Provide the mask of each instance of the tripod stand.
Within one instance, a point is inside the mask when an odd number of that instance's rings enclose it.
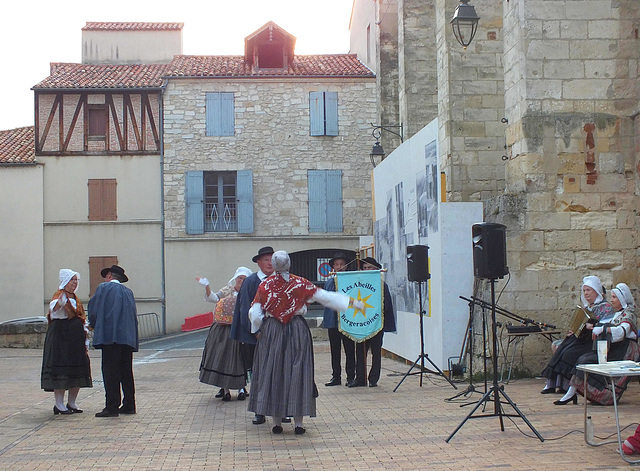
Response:
[[[457,388],[455,385],[433,362],[425,352],[424,339],[424,329],[423,316],[426,314],[423,308],[422,291],[421,289],[422,285],[422,281],[417,281],[419,296],[419,306],[420,310],[419,319],[419,324],[421,347],[421,353],[413,364],[394,389],[393,392],[395,392],[409,375],[420,374],[420,387],[422,387],[423,381],[423,374],[428,373],[438,375],[444,377],[456,390]],[[431,364],[436,371],[431,371],[425,367],[425,359]],[[420,363],[420,371],[412,373],[413,368],[415,368],[419,361]]]
[[[482,394],[487,391],[488,384],[487,379],[486,355],[483,355],[484,361],[484,392],[477,390],[473,383],[473,370],[474,342],[473,338],[474,330],[473,326],[474,318],[474,307],[477,303],[462,296],[459,298],[468,301],[469,311],[469,318],[463,341],[463,344],[459,359],[460,363],[466,355],[469,355],[468,361],[469,371],[469,384],[466,389],[445,400],[445,402],[453,402],[460,397],[467,398],[475,393]],[[482,331],[483,345],[486,345],[485,340],[485,335],[486,331],[484,305],[482,308]],[[474,297],[477,292],[478,284],[477,278],[474,287]],[[459,406],[462,407],[473,404],[475,402],[465,402]]]
[[[493,375],[493,385],[486,392],[467,416],[450,435],[446,440],[447,444],[450,440],[466,422],[469,418],[477,418],[498,416],[501,427],[501,431],[505,431],[504,426],[503,417],[521,417],[542,443],[544,439],[522,413],[504,391],[504,387],[499,385],[497,373],[498,369],[497,346],[498,346],[497,335],[495,292],[495,278],[490,278],[491,290],[491,314],[493,345],[492,353]],[[474,413],[487,402],[491,400],[493,394],[494,412],[473,417]],[[502,404],[500,397],[501,395],[518,414],[508,414],[503,411]]]

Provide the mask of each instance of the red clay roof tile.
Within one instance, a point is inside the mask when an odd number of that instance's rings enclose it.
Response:
[[[62,63],[51,63],[51,75],[33,87],[33,89],[90,89],[155,88],[159,88],[162,84],[162,77],[168,68],[168,64],[97,65]]]
[[[27,164],[35,162],[35,153],[34,126],[28,126],[4,131],[0,131],[0,164],[17,164],[15,163]]]
[[[154,30],[159,31],[182,30],[184,23],[179,23],[171,22],[167,23],[151,22],[87,22],[85,26],[81,29],[84,31],[98,30],[107,31],[145,31]]]

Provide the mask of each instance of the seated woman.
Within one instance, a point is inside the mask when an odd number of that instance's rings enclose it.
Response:
[[[546,379],[546,384],[541,394],[554,393],[556,387],[567,389],[577,361],[580,356],[591,351],[592,347],[592,342],[590,333],[595,324],[588,323],[578,338],[573,332],[569,332],[563,342],[559,345],[542,374]],[[585,308],[591,311],[594,316],[599,319],[613,314],[613,308],[604,298],[604,290],[598,276],[585,276],[583,280],[581,296],[582,303]],[[563,405],[571,401],[577,405],[577,395],[565,401],[563,399],[553,402],[557,405]]]
[[[609,345],[607,361],[632,360],[637,361],[640,354],[640,349],[637,343],[637,320],[635,312],[635,304],[629,287],[624,283],[619,283],[611,292],[611,304],[615,312],[612,316],[601,318],[593,330],[592,336],[593,340],[607,340]],[[590,401],[604,405],[609,405],[613,403],[612,391],[601,375],[590,375],[587,384],[586,398]],[[571,386],[562,400],[569,401],[577,394],[585,395],[584,388],[583,372],[574,369],[574,375],[571,380]],[[626,387],[629,376],[616,378],[614,383],[616,390],[616,399],[620,398]],[[587,364],[598,363],[597,353],[593,351],[578,357],[577,364]]]

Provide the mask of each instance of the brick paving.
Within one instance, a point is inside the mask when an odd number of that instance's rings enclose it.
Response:
[[[383,357],[383,372],[378,388],[324,387],[330,376],[328,342],[316,342],[316,379],[320,392],[317,405],[317,418],[305,419],[306,435],[295,436],[292,424],[284,424],[284,434],[272,435],[270,424],[253,425],[244,401],[223,402],[213,397],[217,389],[197,382],[201,349],[168,350],[163,351],[143,349],[135,355],[134,373],[136,379],[138,415],[96,419],[93,414],[103,408],[104,398],[100,372],[100,351],[90,351],[95,388],[81,390],[78,403],[85,413],[68,416],[52,415],[53,395],[39,389],[41,350],[0,349],[0,470],[297,470],[435,470],[536,469],[589,470],[622,469],[629,467],[616,453],[614,443],[597,448],[588,447],[583,440],[583,398],[579,405],[555,406],[551,403],[559,397],[538,394],[544,383],[539,379],[511,381],[504,389],[546,441],[542,444],[520,418],[505,418],[505,431],[501,432],[498,417],[469,419],[448,444],[444,441],[471,409],[445,400],[457,392],[442,378],[427,374],[420,389],[418,376],[410,376],[395,393],[391,392],[409,366]],[[632,382],[619,407],[623,427],[639,420],[640,384]],[[597,436],[604,437],[615,432],[613,407],[595,407],[591,409]],[[635,429],[634,424],[622,434],[626,435]],[[458,385],[465,390],[467,382]]]

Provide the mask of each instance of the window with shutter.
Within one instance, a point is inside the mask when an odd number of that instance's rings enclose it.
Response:
[[[107,129],[107,122],[108,114],[106,105],[87,105],[87,124],[88,138],[91,140],[102,140],[106,139]]]
[[[309,232],[343,232],[342,215],[342,192],[341,179],[342,175],[341,170],[308,170],[308,177],[309,205]]]
[[[338,92],[310,92],[309,96],[310,102],[310,136],[338,136]]]
[[[88,179],[88,219],[91,221],[113,221],[117,220],[117,179]]]
[[[234,111],[234,94],[231,92],[211,92],[206,94],[206,136],[233,136],[235,132]]]
[[[195,171],[186,173],[186,234],[202,234],[206,232],[228,232],[253,233],[253,183],[251,170],[244,170],[240,171]]]

